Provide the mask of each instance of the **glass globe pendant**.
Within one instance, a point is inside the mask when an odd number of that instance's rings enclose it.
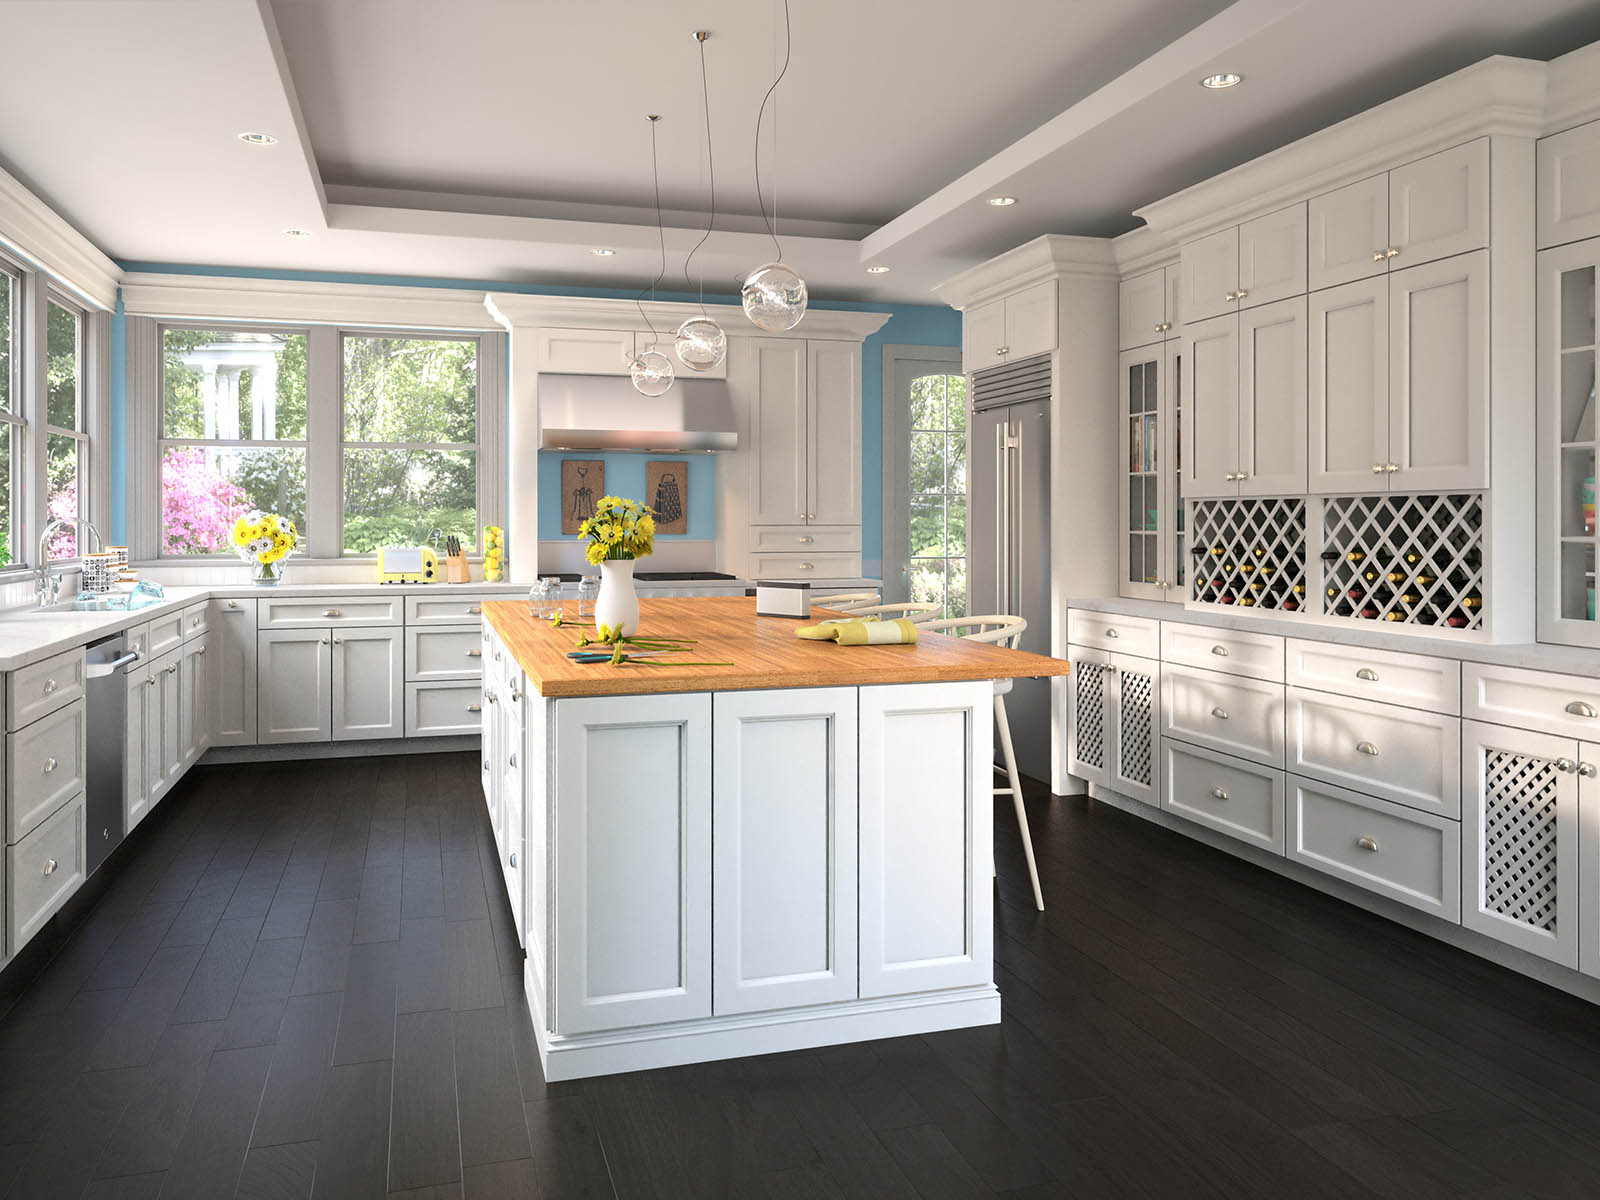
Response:
[[[804,316],[808,301],[807,285],[799,275],[781,262],[771,262],[757,268],[746,278],[742,290],[742,302],[745,313],[754,324],[769,332],[783,332],[794,328]]]
[[[675,375],[671,362],[666,355],[653,349],[635,357],[630,364],[630,378],[637,391],[646,396],[655,397],[663,395],[673,386]]]
[[[674,346],[679,361],[693,371],[710,371],[723,361],[726,355],[726,335],[718,323],[707,316],[687,318],[677,329]]]

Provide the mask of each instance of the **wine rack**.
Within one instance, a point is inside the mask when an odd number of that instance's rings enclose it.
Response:
[[[1320,611],[1326,616],[1437,627],[1443,630],[1479,631],[1485,622],[1483,547],[1484,496],[1481,492],[1449,494],[1384,494],[1332,497],[1322,499],[1322,583]]]
[[[1306,502],[1304,498],[1193,500],[1191,528],[1188,532],[1191,558],[1190,597],[1196,603],[1291,612],[1304,611],[1306,604]]]

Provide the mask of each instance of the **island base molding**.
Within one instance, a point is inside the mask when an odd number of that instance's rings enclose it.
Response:
[[[552,1082],[627,1072],[996,1024],[1001,1020],[1001,996],[993,984],[950,990],[834,1004],[810,1009],[756,1013],[574,1036],[550,1034],[534,1001],[541,985],[529,963],[524,970],[524,985],[534,1012],[533,1028],[545,1079]]]

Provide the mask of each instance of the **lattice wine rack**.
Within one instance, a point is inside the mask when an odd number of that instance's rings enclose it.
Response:
[[[1193,500],[1190,548],[1193,564],[1189,591],[1193,602],[1292,612],[1303,610],[1306,598],[1306,502],[1304,498]]]
[[[1482,629],[1485,617],[1482,544],[1484,499],[1482,492],[1450,494],[1380,494],[1322,499],[1322,583],[1321,612],[1328,616],[1475,631]]]

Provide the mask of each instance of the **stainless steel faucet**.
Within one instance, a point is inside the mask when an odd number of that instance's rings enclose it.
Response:
[[[80,540],[79,551],[82,552],[81,536],[84,529],[93,534],[95,544],[102,550],[104,546],[103,539],[94,524],[81,518],[76,523],[55,517],[48,521],[41,532],[37,546],[37,562],[35,588],[38,608],[43,609],[54,603],[59,593],[61,580],[60,568],[53,567],[47,556],[46,544],[53,533],[60,528],[77,528]]]

